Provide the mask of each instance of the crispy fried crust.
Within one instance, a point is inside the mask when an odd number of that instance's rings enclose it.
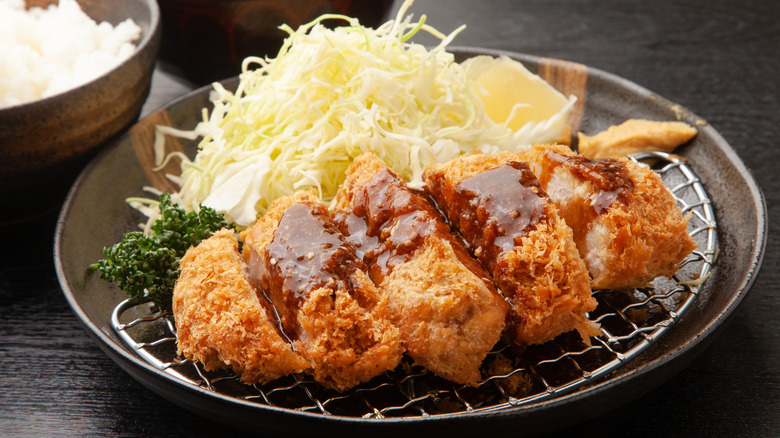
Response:
[[[514,160],[507,153],[492,157],[478,154],[456,158],[444,164],[432,164],[426,170],[423,177],[430,191],[449,218],[450,224],[460,229],[471,249],[492,275],[497,285],[511,305],[507,320],[509,338],[516,344],[521,346],[546,342],[565,332],[577,329],[585,339],[598,334],[598,328],[586,318],[585,314],[596,307],[596,301],[591,296],[587,272],[573,242],[571,229],[560,218],[554,205],[540,192],[539,201],[543,207],[535,221],[524,232],[514,236],[514,247],[498,254],[485,249],[484,240],[489,228],[488,219],[475,211],[463,211],[475,207],[473,203],[462,204],[458,198],[457,188],[460,183],[483,172],[498,168]],[[469,219],[462,213],[473,214]]]
[[[387,297],[389,314],[392,321],[400,330],[403,344],[409,356],[418,363],[441,377],[463,384],[475,385],[481,378],[479,368],[486,355],[499,339],[503,330],[507,305],[495,289],[481,266],[469,256],[462,244],[453,237],[443,219],[427,200],[406,188],[402,180],[390,172],[381,160],[371,153],[365,153],[354,160],[337,195],[334,216],[348,239],[366,251],[366,236],[358,234],[349,235],[348,217],[356,211],[363,211],[354,220],[361,221],[360,227],[364,229],[377,220],[384,223],[374,224],[378,243],[388,245],[381,230],[390,230],[394,233],[414,235],[397,227],[412,226],[400,221],[397,216],[405,214],[410,205],[414,205],[412,213],[426,224],[427,234],[415,242],[415,248],[401,258],[396,251],[387,249],[375,256],[366,258],[372,279]],[[390,269],[378,268],[378,259],[387,258],[402,260]],[[390,190],[382,191],[372,190],[379,177],[389,179]],[[368,204],[376,205],[384,201],[387,206],[381,207],[390,217],[386,218],[376,211],[361,208]],[[392,208],[400,202],[399,209]]]
[[[594,289],[619,289],[645,286],[656,277],[673,275],[678,269],[681,261],[697,247],[687,230],[689,215],[683,215],[674,198],[656,173],[649,168],[619,157],[609,162],[611,170],[624,168],[613,177],[624,181],[613,183],[622,187],[613,203],[594,206],[593,201],[604,196],[605,191],[600,189],[595,181],[604,176],[596,172],[594,180],[585,179],[577,174],[570,165],[560,165],[561,157],[573,157],[594,168],[602,162],[584,159],[565,146],[535,146],[528,151],[519,153],[519,158],[528,160],[543,186],[560,210],[561,214],[574,231],[575,242],[592,278],[590,286]]]
[[[175,285],[173,295],[173,311],[177,327],[178,354],[192,360],[202,362],[207,370],[231,367],[247,384],[266,382],[291,373],[300,372],[308,368],[308,362],[293,351],[290,345],[276,331],[275,324],[245,276],[246,265],[238,250],[237,241],[230,230],[222,229],[195,247],[189,249],[181,261],[181,273]]]
[[[270,290],[270,298],[285,323],[286,332],[297,349],[309,361],[314,378],[325,386],[341,390],[348,389],[398,365],[403,352],[398,331],[388,319],[385,297],[380,294],[362,269],[326,273],[339,277],[327,284],[314,284],[313,288],[293,291],[275,268],[281,261],[269,256],[269,245],[273,244],[287,209],[305,206],[313,215],[330,220],[327,210],[313,194],[300,193],[293,196],[279,199],[273,203],[266,214],[251,228],[242,233],[245,243],[244,252],[249,261],[250,276]],[[353,264],[354,251],[346,244],[341,250],[353,253],[344,255],[344,265]],[[336,230],[335,225],[329,221],[329,232]],[[302,278],[285,277],[294,283]]]

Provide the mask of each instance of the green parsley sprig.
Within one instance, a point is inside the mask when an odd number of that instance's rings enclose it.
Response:
[[[209,237],[216,231],[228,226],[223,215],[208,207],[203,207],[197,212],[186,213],[182,208],[172,202],[169,193],[162,193],[159,199],[160,216],[151,227],[151,231],[148,235],[139,231],[126,233],[122,241],[109,248],[104,248],[103,253],[105,258],[90,266],[91,270],[98,271],[103,279],[114,283],[129,296],[131,300],[137,303],[152,301],[162,310],[171,310],[173,289],[180,272],[180,260],[188,249]]]

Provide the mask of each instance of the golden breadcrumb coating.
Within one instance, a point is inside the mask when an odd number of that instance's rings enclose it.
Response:
[[[673,275],[678,269],[681,261],[697,247],[687,230],[689,215],[684,216],[671,193],[657,174],[648,167],[624,158],[592,160],[579,155],[562,145],[533,146],[528,151],[518,153],[519,157],[530,162],[542,185],[560,210],[561,214],[573,230],[576,244],[592,278],[590,286],[594,289],[619,289],[645,286],[656,277]]]
[[[504,327],[507,304],[494,288],[483,268],[469,256],[461,242],[455,239],[441,216],[422,194],[413,192],[372,153],[365,153],[355,159],[347,171],[347,177],[337,193],[334,215],[343,232],[362,252],[371,251],[367,246],[372,238],[378,244],[371,256],[365,258],[371,278],[387,297],[389,318],[400,330],[403,344],[409,356],[416,362],[439,376],[458,383],[474,385],[481,379],[479,367],[487,354],[500,338]],[[391,247],[392,234],[412,236],[414,247],[397,249]],[[357,227],[363,233],[350,233],[350,220],[359,221]],[[383,266],[384,260],[395,260],[392,267]],[[365,229],[372,225],[374,231],[366,233]],[[403,220],[414,216],[414,221]]]
[[[186,252],[181,261],[181,273],[175,285],[173,295],[173,312],[177,329],[178,354],[194,361],[201,361],[207,370],[230,367],[248,384],[269,381],[308,368],[308,362],[292,350],[291,345],[279,335],[274,321],[245,276],[246,265],[238,250],[237,241],[231,230],[223,229]]]
[[[507,333],[512,341],[519,346],[543,343],[565,332],[577,329],[586,341],[599,333],[598,326],[587,319],[586,313],[596,308],[597,302],[591,295],[588,274],[574,244],[571,230],[559,216],[555,207],[538,187],[538,183],[526,165],[515,160],[508,154],[493,156],[475,154],[468,156],[462,156],[445,163],[428,165],[423,177],[428,189],[448,216],[451,225],[458,228],[476,256],[493,276],[496,284],[511,305],[507,320]],[[495,169],[501,171],[505,165],[513,166],[508,175],[514,175],[514,168],[528,180],[527,202],[515,196],[509,197],[494,193],[485,193],[469,200],[464,197],[461,184]],[[501,203],[500,208],[511,208],[512,217],[520,218],[533,215],[521,232],[503,235],[503,228],[492,228],[491,223],[498,222],[489,210],[480,210],[476,204],[486,202]],[[520,184],[518,179],[501,180],[492,189],[504,187],[511,192]],[[504,250],[493,249],[502,238],[509,239]],[[533,204],[533,212],[527,208]],[[513,225],[509,223],[506,228],[511,229]]]
[[[297,350],[309,361],[314,378],[325,386],[339,390],[346,390],[397,366],[402,356],[399,332],[388,320],[386,298],[379,293],[364,271],[365,267],[354,253],[354,247],[344,241],[324,206],[315,195],[303,193],[275,200],[264,216],[252,227],[241,234],[245,241],[244,252],[249,264],[249,276],[269,292],[270,299],[280,315],[285,332],[292,340]],[[324,236],[336,245],[318,246],[319,239]],[[285,249],[284,255],[276,255],[275,248]]]

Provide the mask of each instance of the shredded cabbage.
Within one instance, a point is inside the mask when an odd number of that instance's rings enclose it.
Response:
[[[170,129],[160,132],[170,135],[202,136],[195,159],[183,161],[179,192],[172,198],[187,210],[197,210],[201,204],[225,213],[228,220],[240,226],[250,226],[277,198],[313,187],[325,202],[332,201],[352,159],[370,149],[413,187],[422,187],[421,174],[428,163],[445,161],[474,150],[491,153],[501,150],[509,150],[557,136],[548,126],[537,126],[516,132],[492,121],[470,93],[467,72],[445,48],[463,27],[445,36],[425,23],[425,16],[413,23],[411,15],[404,17],[412,1],[405,1],[396,18],[375,29],[361,26],[357,19],[339,15],[325,15],[295,30],[281,26],[289,34],[275,59],[250,57],[244,61],[238,89],[233,94],[216,83],[212,95],[214,108],[192,133],[179,133]],[[442,43],[431,49],[408,41],[421,29],[439,38]],[[343,26],[331,30],[321,23],[333,19],[345,21]]]

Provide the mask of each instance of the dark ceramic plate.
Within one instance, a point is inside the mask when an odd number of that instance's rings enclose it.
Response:
[[[537,72],[565,93],[579,96],[579,104],[572,125],[589,135],[630,118],[685,121],[700,129],[696,139],[677,150],[700,180],[711,201],[717,223],[720,258],[693,303],[675,325],[640,354],[602,379],[590,382],[572,392],[541,401],[495,411],[425,417],[373,419],[319,414],[269,406],[231,397],[185,383],[149,365],[132,351],[117,335],[110,325],[111,312],[125,297],[121,291],[87,271],[87,267],[102,257],[100,250],[121,240],[123,234],[134,229],[144,218],[125,204],[126,197],[146,195],[141,188],[152,185],[173,191],[160,172],[151,171],[151,149],[156,124],[165,124],[184,129],[195,127],[203,107],[208,105],[208,87],[192,92],[142,120],[103,151],[83,172],[70,192],[62,210],[55,237],[55,257],[57,274],[67,300],[103,350],[133,377],[167,399],[210,418],[255,431],[293,433],[316,430],[322,436],[366,433],[391,437],[403,433],[451,434],[455,435],[536,433],[550,431],[605,413],[649,391],[682,369],[709,344],[745,297],[761,265],[766,239],[766,208],[760,190],[738,156],[716,130],[685,109],[630,82],[607,73],[569,62],[493,51],[463,48],[454,50],[461,59],[479,54],[506,54],[523,62],[532,71]],[[181,143],[184,152],[194,154],[194,144]],[[226,86],[235,86],[236,79],[226,81]]]

